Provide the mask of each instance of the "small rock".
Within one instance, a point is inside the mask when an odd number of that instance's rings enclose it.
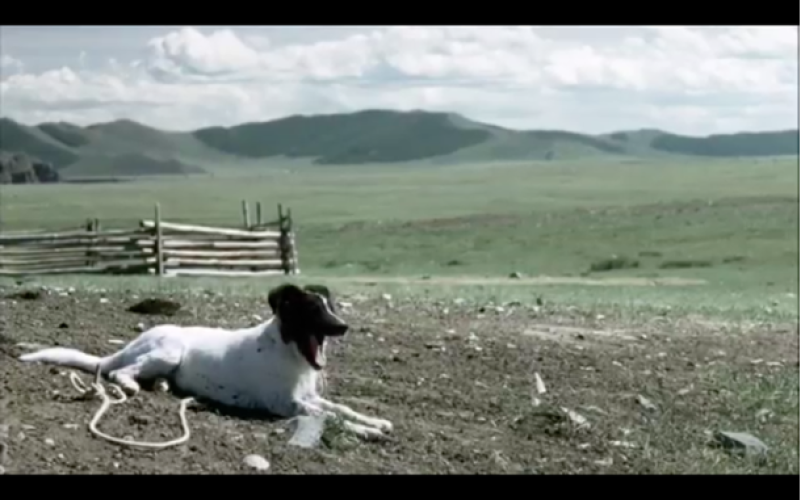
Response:
[[[109,339],[106,341],[110,344],[115,345],[121,345],[125,344],[125,341],[124,340],[116,339]]]
[[[757,438],[750,434],[737,432],[718,431],[715,434],[716,441],[721,444],[728,452],[744,454],[747,456],[758,456],[765,455],[769,449],[767,445]]]
[[[503,313],[505,311],[504,307],[500,306],[496,306],[494,309],[496,313]]]
[[[464,298],[458,297],[453,300],[453,304],[459,306],[465,304],[466,300]]]
[[[262,322],[263,320],[262,316],[261,316],[257,314],[254,314],[251,316],[253,320],[258,322]]]
[[[614,441],[610,441],[610,445],[617,447],[627,448],[632,449],[637,447],[636,443],[626,441],[612,440]]]
[[[109,301],[109,299],[104,297],[102,298],[100,298],[99,301],[102,304],[107,304]]]
[[[535,302],[537,306],[542,306],[543,304],[543,299],[541,297],[537,297]]]
[[[0,426],[0,441],[8,439],[10,435],[10,426],[5,424],[1,425]]]
[[[348,309],[353,307],[353,304],[350,302],[341,301],[337,304],[343,309]]]
[[[511,274],[510,272],[509,278],[514,279],[519,279],[523,278],[523,274],[519,272],[512,272]]]
[[[765,408],[763,408],[756,412],[756,418],[762,423],[764,423],[774,416],[775,416],[775,414],[772,410]]]
[[[562,407],[561,409],[565,412],[570,420],[579,428],[589,428],[590,424],[588,420],[583,416],[574,411],[567,408]]]
[[[65,329],[69,328],[69,325],[67,323],[63,322],[59,324],[58,328],[61,329]]]
[[[55,442],[54,440],[50,438],[46,438],[44,441],[44,443],[48,446],[55,446]]]
[[[78,425],[73,423],[65,423],[67,424],[63,424],[63,428],[70,430],[74,430],[78,429]]]
[[[140,322],[136,325],[135,330],[139,332],[143,332],[146,330],[146,326],[145,324]]]
[[[538,394],[545,394],[546,392],[546,388],[544,383],[539,373],[535,372],[534,374],[535,382],[535,386]]]
[[[657,410],[657,406],[652,402],[648,399],[641,395],[637,395],[637,401],[641,406],[647,410],[652,411],[653,411]]]
[[[387,293],[383,294],[382,293],[381,298],[385,301],[390,301],[392,300],[392,296],[389,294],[385,294]]]

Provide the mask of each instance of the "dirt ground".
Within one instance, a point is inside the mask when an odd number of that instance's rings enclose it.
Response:
[[[788,456],[779,450],[765,462],[753,466],[712,446],[711,434],[716,430],[751,431],[773,448],[788,444],[798,450],[798,324],[730,324],[690,318],[651,317],[625,321],[596,312],[557,310],[531,304],[486,305],[386,300],[380,297],[344,297],[343,315],[352,325],[352,331],[330,349],[327,395],[365,413],[389,419],[396,425],[391,439],[384,442],[352,441],[337,435],[313,451],[288,446],[287,423],[237,419],[198,405],[188,413],[192,436],[188,444],[157,452],[124,448],[92,437],[85,427],[100,402],[79,400],[62,368],[18,363],[19,342],[77,347],[101,355],[120,348],[111,342],[135,338],[138,324],[178,323],[242,327],[269,315],[265,297],[230,298],[209,292],[192,297],[177,297],[185,306],[175,317],[141,316],[125,310],[143,298],[128,292],[48,291],[33,299],[11,298],[12,289],[0,290],[0,420],[7,447],[3,465],[7,473],[253,473],[242,461],[248,454],[261,454],[272,464],[268,473],[535,473],[787,472]],[[112,409],[100,427],[111,434],[149,440],[164,440],[179,436],[178,399],[169,394],[143,392],[130,402]],[[548,392],[536,394],[535,372],[541,377]],[[795,377],[795,387],[782,385]]]

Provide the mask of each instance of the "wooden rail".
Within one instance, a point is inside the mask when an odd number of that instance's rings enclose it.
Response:
[[[298,274],[297,253],[290,210],[285,212],[280,204],[278,221],[262,223],[261,205],[257,204],[256,223],[250,226],[248,206],[243,202],[243,215],[246,225],[241,229],[175,223],[162,220],[160,206],[156,206],[154,220],[142,220],[137,229],[101,229],[98,219],[87,221],[85,230],[8,232],[0,232],[0,276],[9,276],[84,273],[107,273],[111,274],[136,273],[160,276],[261,276],[277,274]]]

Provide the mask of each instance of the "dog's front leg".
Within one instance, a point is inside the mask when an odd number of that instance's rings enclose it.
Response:
[[[374,428],[382,432],[391,432],[393,428],[392,423],[387,420],[367,416],[355,411],[346,405],[335,403],[318,396],[312,400],[316,406],[324,410],[338,415],[346,419],[352,420],[356,423],[361,424],[360,427],[366,426]]]
[[[311,401],[295,401],[296,415],[315,416],[323,416],[326,418],[339,419],[346,430],[366,439],[373,438],[383,438],[385,436],[381,428],[376,425],[365,425],[358,423],[348,421],[346,416],[342,411],[342,405],[338,405],[325,401],[321,406],[319,397]],[[347,407],[343,408],[358,416],[363,417]],[[332,410],[330,404],[337,408],[337,410]],[[369,420],[375,420],[381,422],[377,419],[370,419],[370,417],[364,417]],[[391,430],[391,423],[389,427]]]

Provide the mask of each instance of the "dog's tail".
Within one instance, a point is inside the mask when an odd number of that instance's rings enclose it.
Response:
[[[39,351],[22,355],[18,359],[24,362],[39,362],[75,368],[90,373],[94,373],[105,358],[103,358],[85,353],[76,349],[59,347],[43,349]]]

